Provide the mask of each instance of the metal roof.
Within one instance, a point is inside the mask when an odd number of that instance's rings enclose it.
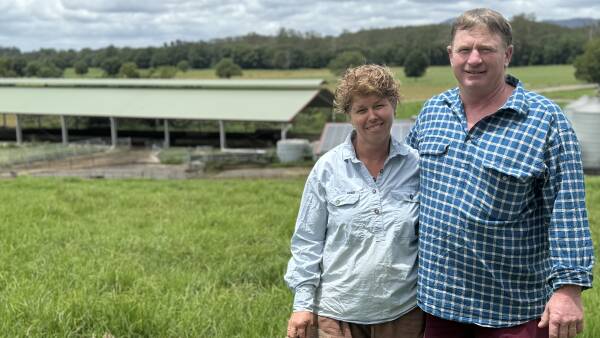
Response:
[[[329,90],[321,87],[323,80],[306,79],[294,80],[167,80],[105,79],[84,80],[74,79],[0,79],[0,112],[37,115],[50,115],[172,119],[288,122],[306,106],[317,106],[332,107],[333,95]]]

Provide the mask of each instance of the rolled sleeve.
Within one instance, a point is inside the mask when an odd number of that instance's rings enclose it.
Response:
[[[549,231],[548,231],[550,251],[551,271],[548,281],[554,290],[564,285],[578,285],[589,289],[592,285],[592,270],[594,262],[594,256],[585,201],[585,191],[583,171],[579,145],[574,131],[570,128],[558,129],[551,139],[547,160],[549,175],[544,191],[544,198],[546,209],[550,216]]]

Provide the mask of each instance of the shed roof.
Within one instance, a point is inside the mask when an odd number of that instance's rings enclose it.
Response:
[[[325,82],[319,79],[281,80],[174,80],[96,79],[92,80],[68,79],[0,79],[0,112],[39,115],[52,115],[174,119],[288,122],[306,106],[332,107],[333,93],[320,86]]]

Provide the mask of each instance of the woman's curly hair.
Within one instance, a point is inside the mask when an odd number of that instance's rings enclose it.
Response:
[[[345,114],[349,113],[352,103],[352,99],[355,95],[362,96],[374,95],[388,99],[395,109],[400,98],[399,84],[394,78],[392,71],[385,66],[369,64],[347,69],[338,83],[335,91],[334,108],[336,112]]]

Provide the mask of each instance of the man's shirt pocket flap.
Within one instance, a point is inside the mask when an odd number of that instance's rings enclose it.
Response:
[[[539,175],[541,169],[539,169],[535,166],[511,166],[493,161],[484,160],[482,163],[482,167],[491,172],[495,173],[499,176],[504,180],[504,178],[511,178],[515,179],[519,181],[527,181],[531,178]]]
[[[449,145],[449,143],[445,142],[424,142],[419,144],[419,154],[422,155],[441,155],[445,153]]]

